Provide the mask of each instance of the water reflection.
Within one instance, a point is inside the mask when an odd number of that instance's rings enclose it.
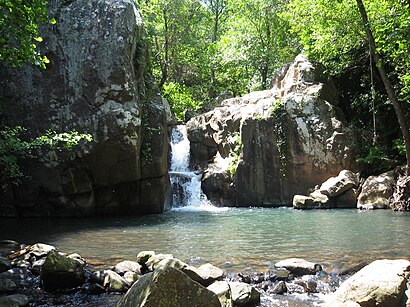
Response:
[[[87,259],[94,261],[107,261],[111,264],[120,259],[133,259],[140,250],[153,250],[164,253],[171,253],[183,260],[191,259],[196,265],[208,261],[234,271],[245,270],[266,270],[279,260],[290,257],[300,257],[313,261],[339,266],[345,264],[384,258],[410,258],[409,244],[410,214],[387,211],[360,212],[355,210],[311,211],[298,211],[287,208],[269,209],[248,208],[244,209],[234,208],[216,211],[173,211],[160,215],[153,215],[141,217],[122,217],[75,219],[0,219],[0,239],[11,239],[21,242],[29,243],[43,242],[51,244],[66,252],[77,252]]]

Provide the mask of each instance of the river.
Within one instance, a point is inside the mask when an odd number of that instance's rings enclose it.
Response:
[[[29,244],[39,242],[50,244],[65,252],[76,252],[92,263],[111,265],[120,260],[133,260],[138,252],[144,250],[153,250],[159,253],[171,253],[176,257],[195,265],[210,262],[228,271],[264,271],[272,267],[276,261],[290,257],[299,257],[333,267],[339,267],[365,261],[386,258],[410,258],[410,213],[401,213],[388,210],[371,211],[345,210],[323,210],[301,211],[288,208],[219,208],[205,207],[205,209],[197,208],[186,208],[170,211],[163,214],[137,217],[113,217],[50,219],[0,219],[0,239],[10,239]]]

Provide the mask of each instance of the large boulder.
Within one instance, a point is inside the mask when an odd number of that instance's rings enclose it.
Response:
[[[69,258],[58,253],[58,252],[54,250],[49,252],[42,267],[40,277],[42,286],[45,291],[51,292],[59,290],[71,289],[80,286],[84,283],[85,279],[85,274],[83,266],[81,263],[74,259]]]
[[[27,128],[27,137],[35,137],[49,130],[64,132],[74,130],[92,135],[94,141],[82,143],[71,151],[43,151],[37,159],[25,161],[23,171],[33,179],[13,191],[3,188],[0,193],[7,190],[7,195],[0,195],[0,215],[55,216],[121,213],[162,213],[168,183],[167,166],[167,155],[168,149],[166,107],[155,86],[149,72],[149,62],[142,21],[134,0],[81,0],[67,1],[49,0],[48,5],[49,16],[57,20],[56,24],[42,26],[39,30],[43,40],[40,51],[50,59],[50,63],[45,70],[27,66],[23,69],[1,68],[0,85],[0,95],[6,100],[4,114],[8,114],[2,123],[9,126],[21,125]]]
[[[343,115],[337,106],[338,102],[337,94],[332,81],[327,78],[320,65],[310,63],[304,56],[299,56],[275,78],[273,89],[248,94],[240,98],[234,98],[223,101],[221,106],[209,112],[191,119],[187,124],[189,141],[191,141],[191,161],[205,170],[203,190],[210,200],[222,204],[232,202],[239,207],[252,205],[267,206],[291,205],[294,194],[305,194],[308,189],[321,183],[330,177],[337,175],[342,169],[353,169],[353,148],[355,141],[353,133],[347,128]]]
[[[184,273],[170,266],[164,266],[156,270],[141,277],[128,291],[117,304],[117,307],[132,307],[136,306],[143,307],[183,307],[192,306],[215,307],[220,307],[221,305],[216,294],[197,283],[190,278]]]
[[[356,208],[356,192],[359,185],[359,175],[347,170],[342,170],[339,175],[328,179],[307,196],[299,195],[295,195],[293,198],[293,207],[296,209],[320,209],[343,208]]]
[[[375,306],[385,307],[396,306],[405,306],[405,295],[406,285],[410,271],[410,261],[406,260],[376,260],[362,269],[344,282],[336,292],[328,306],[334,306],[352,304],[356,303],[360,306],[372,307]]]
[[[395,171],[391,171],[384,173],[377,176],[371,176],[367,178],[363,184],[361,192],[358,197],[357,204],[357,208],[362,209],[385,209],[389,207],[390,198],[392,197],[396,179]]]

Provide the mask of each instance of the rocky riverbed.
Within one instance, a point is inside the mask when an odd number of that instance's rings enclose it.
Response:
[[[141,251],[132,259],[122,261],[110,267],[102,267],[90,264],[78,254],[66,254],[47,244],[39,243],[27,246],[11,241],[2,241],[0,247],[0,306],[174,306],[348,306],[405,306],[409,290],[408,277],[410,269],[410,260],[378,260],[368,265],[363,263],[345,269],[325,267],[320,264],[296,258],[286,259],[275,264],[275,268],[265,272],[227,272],[209,263],[195,267],[175,258],[170,254],[157,254],[153,251]]]

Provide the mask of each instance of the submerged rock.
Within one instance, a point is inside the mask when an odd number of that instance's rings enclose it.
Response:
[[[347,280],[341,285],[339,289],[334,293],[332,301],[328,303],[328,306],[339,306],[336,304],[355,303],[361,306],[371,307],[376,306],[385,307],[398,306],[402,306],[404,299],[404,294],[410,271],[410,261],[406,260],[376,260],[362,269]]]
[[[394,171],[390,171],[377,176],[371,176],[367,178],[363,184],[361,192],[358,197],[357,206],[358,209],[385,209],[389,207],[389,200],[392,196],[395,183],[395,175]]]
[[[315,274],[320,271],[322,270],[322,268],[320,264],[315,263],[307,261],[303,259],[297,258],[289,258],[275,263],[275,267],[280,268],[285,268],[295,275],[300,275]]]
[[[143,276],[135,283],[121,299],[118,303],[116,307],[132,307],[136,306],[143,307],[185,307],[190,306],[213,307],[220,307],[221,305],[216,294],[197,283],[180,271],[169,266],[165,266]]]

